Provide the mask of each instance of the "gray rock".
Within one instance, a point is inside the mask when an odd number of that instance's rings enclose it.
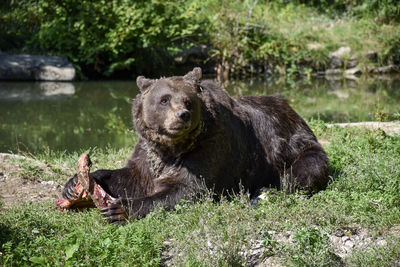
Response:
[[[347,240],[344,245],[345,245],[346,248],[351,249],[355,246],[354,242],[351,240]]]
[[[331,236],[330,238],[331,242],[335,244],[339,244],[341,242],[341,238],[337,236]]]
[[[310,43],[308,44],[307,45],[307,49],[311,51],[315,51],[323,49],[324,46],[322,44],[316,43]]]
[[[338,229],[334,231],[333,234],[338,237],[341,237],[345,235],[343,230],[342,229]]]
[[[54,187],[58,188],[56,187],[61,187],[61,185],[56,182],[51,180],[52,181],[42,181],[41,184],[47,186]]]
[[[336,56],[331,56],[330,69],[337,69],[342,67],[343,65],[343,61],[340,57]]]
[[[369,73],[378,73],[378,69],[376,67],[372,66],[367,66],[365,69],[366,72]]]
[[[325,75],[342,75],[343,73],[343,71],[339,69],[329,69],[325,71]]]
[[[388,65],[390,66],[379,67],[377,70],[377,72],[381,74],[385,74],[399,72],[399,67],[395,65]]]
[[[362,73],[360,69],[360,68],[355,67],[355,68],[348,69],[345,71],[345,75],[357,75]]]
[[[387,241],[383,239],[379,239],[376,243],[376,244],[378,247],[385,246],[387,245]]]
[[[75,68],[73,66],[65,57],[51,56],[23,55],[16,55],[0,54],[0,80],[32,80],[55,81],[70,81],[74,79],[76,74]]]
[[[375,51],[368,51],[365,55],[365,57],[369,60],[373,62],[377,62],[378,58],[378,53]]]
[[[347,63],[346,66],[347,69],[355,68],[358,64],[358,62],[357,58],[353,57],[351,57]]]
[[[348,57],[349,53],[350,55],[351,49],[351,48],[347,46],[345,47],[341,47],[337,50],[331,53],[330,56],[333,57],[337,57],[341,58]]]

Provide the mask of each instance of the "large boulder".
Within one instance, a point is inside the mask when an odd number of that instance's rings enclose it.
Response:
[[[16,55],[0,54],[0,80],[32,80],[55,81],[70,81],[74,79],[76,72],[74,67],[66,58],[57,56],[48,56],[26,55]]]

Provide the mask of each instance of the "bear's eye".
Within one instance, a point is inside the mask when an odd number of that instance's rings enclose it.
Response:
[[[164,105],[168,104],[169,100],[169,97],[162,97],[160,101],[160,104],[163,105]]]

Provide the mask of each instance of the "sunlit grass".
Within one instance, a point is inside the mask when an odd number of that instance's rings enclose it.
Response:
[[[400,224],[400,136],[390,137],[381,132],[358,129],[327,128],[323,121],[310,121],[311,126],[319,138],[330,141],[325,150],[329,154],[332,181],[328,188],[310,198],[300,193],[289,195],[282,192],[267,195],[264,200],[260,200],[257,207],[251,206],[246,194],[237,195],[230,200],[224,198],[217,203],[207,194],[198,202],[183,202],[173,211],[155,210],[144,219],[132,221],[122,228],[106,224],[97,210],[78,212],[58,212],[53,203],[39,204],[27,204],[0,211],[0,263],[5,266],[26,265],[78,265],[89,266],[95,264],[119,266],[158,266],[161,260],[161,251],[167,249],[163,242],[168,241],[168,250],[175,256],[171,260],[174,264],[215,266],[242,265],[248,260],[248,251],[257,240],[263,241],[268,253],[264,256],[275,255],[287,264],[298,266],[307,265],[336,265],[338,260],[328,242],[325,233],[348,226],[355,226],[377,231],[387,240],[387,244],[381,248],[372,247],[362,250],[356,250],[353,255],[344,260],[352,267],[361,262],[379,262],[381,266],[389,266],[399,260],[400,252],[397,244],[400,239],[399,231],[386,232]],[[130,152],[130,148],[116,150],[109,148],[90,150],[94,163],[94,168],[118,168]],[[53,167],[71,169],[58,181],[65,182],[74,171],[78,153],[71,154],[47,152],[36,156],[37,160],[44,162]],[[267,232],[271,230],[280,232],[293,231],[295,238],[292,244],[277,243]]]

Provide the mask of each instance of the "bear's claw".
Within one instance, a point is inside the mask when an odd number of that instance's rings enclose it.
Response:
[[[88,154],[82,154],[79,158],[77,166],[77,181],[75,186],[68,187],[64,194],[64,198],[58,199],[55,204],[62,210],[69,208],[77,208],[90,207],[94,204],[97,208],[101,209],[106,208],[109,204],[109,202],[115,200],[113,197],[106,192],[104,190],[101,186],[97,184],[90,174],[90,169],[91,163],[90,158]]]
[[[110,201],[108,206],[103,208],[100,210],[101,212],[106,218],[109,223],[124,225],[125,224],[128,217],[126,212],[122,205],[119,202],[117,198],[116,200]]]

